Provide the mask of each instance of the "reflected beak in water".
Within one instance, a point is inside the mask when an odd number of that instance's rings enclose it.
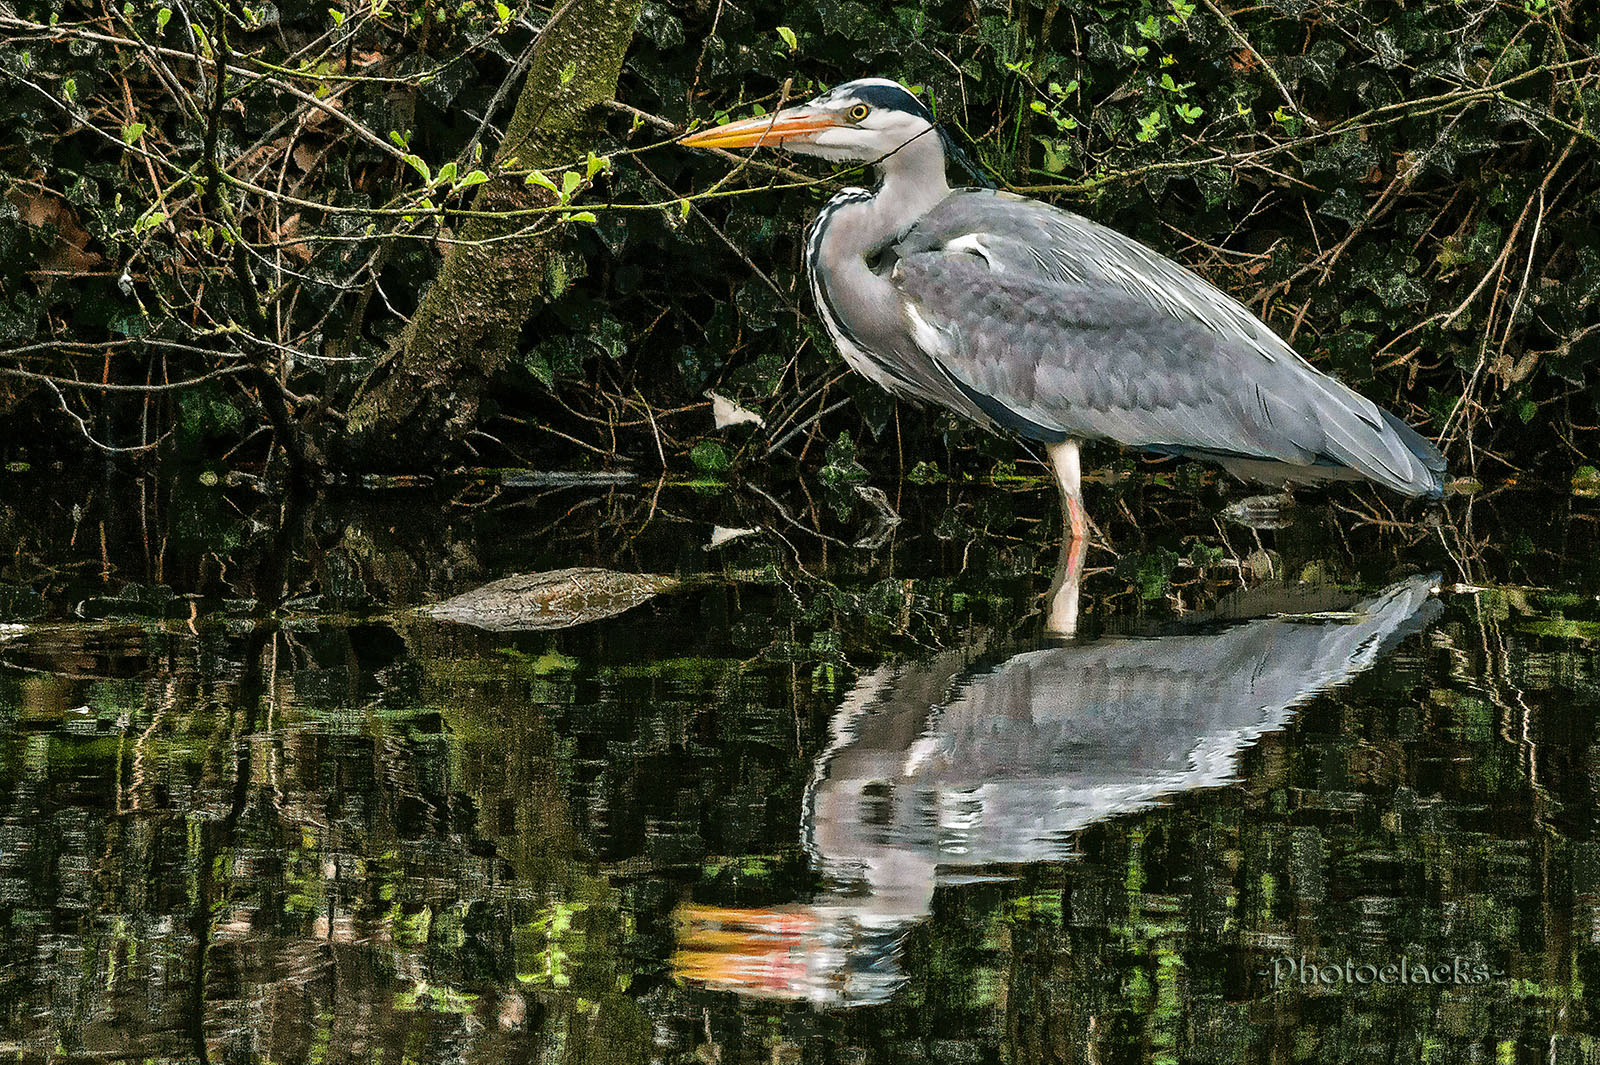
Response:
[[[748,909],[685,905],[675,911],[679,944],[671,963],[674,975],[679,979],[752,995],[789,998],[798,997],[806,971],[806,957],[817,945],[811,942],[819,921],[803,907]]]
[[[684,146],[702,148],[780,147],[789,142],[807,143],[818,134],[839,125],[838,120],[830,114],[805,106],[787,109],[773,114],[730,123],[692,134],[679,142]]]

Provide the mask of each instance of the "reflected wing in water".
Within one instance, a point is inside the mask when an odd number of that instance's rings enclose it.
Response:
[[[983,865],[1066,859],[1075,833],[1097,822],[1187,791],[1232,781],[1240,754],[1265,733],[1285,726],[1296,706],[1365,672],[1403,636],[1425,625],[1438,611],[1432,575],[1403,580],[1341,614],[1263,618],[1209,631],[1048,647],[1017,654],[987,668],[972,668],[962,652],[877,671],[863,678],[836,715],[807,796],[803,830],[808,851],[825,876],[826,897],[810,904],[764,911],[686,909],[680,917],[679,973],[710,985],[834,1004],[883,1001],[899,983],[895,935],[929,913],[936,883]]]

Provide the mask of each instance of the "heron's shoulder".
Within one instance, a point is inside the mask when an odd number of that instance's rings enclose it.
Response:
[[[1185,267],[1134,238],[1092,220],[1041,201],[998,190],[961,189],[939,202],[912,228],[897,249],[901,257],[976,253],[993,273],[1048,286],[1055,285],[1126,295],[1177,321],[1198,324],[1227,341],[1251,350],[1267,361],[1309,365],[1242,304]]]
[[[932,248],[942,241],[973,234],[993,233],[998,236],[1039,239],[1042,227],[1068,230],[1095,224],[1086,219],[1045,202],[1000,190],[976,188],[963,188],[955,190],[928,210],[906,234],[906,242]]]
[[[895,247],[899,257],[933,254],[977,254],[995,272],[1034,277],[1045,282],[1077,283],[1084,279],[1086,270],[1073,266],[1102,257],[1108,242],[1116,242],[1120,236],[1088,219],[1042,201],[999,190],[959,188],[929,209],[905,234]]]

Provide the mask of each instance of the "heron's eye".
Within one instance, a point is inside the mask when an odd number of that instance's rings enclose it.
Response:
[[[870,108],[864,104],[858,103],[851,108],[847,113],[847,118],[852,122],[858,123],[865,119],[870,112]]]

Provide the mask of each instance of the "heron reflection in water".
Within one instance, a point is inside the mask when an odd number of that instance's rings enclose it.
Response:
[[[1265,733],[1284,727],[1298,704],[1352,680],[1440,611],[1431,574],[1402,581],[1342,612],[1260,618],[1212,630],[1140,639],[1115,639],[1034,649],[975,670],[964,652],[950,652],[925,662],[884,666],[860,680],[837,713],[807,792],[802,829],[806,849],[826,884],[822,897],[806,904],[762,910],[680,906],[675,972],[685,979],[742,993],[839,1005],[885,1002],[905,979],[897,959],[902,935],[931,913],[934,889],[985,867],[1067,859],[1082,828],[1182,793],[1232,782],[1240,754]]]

